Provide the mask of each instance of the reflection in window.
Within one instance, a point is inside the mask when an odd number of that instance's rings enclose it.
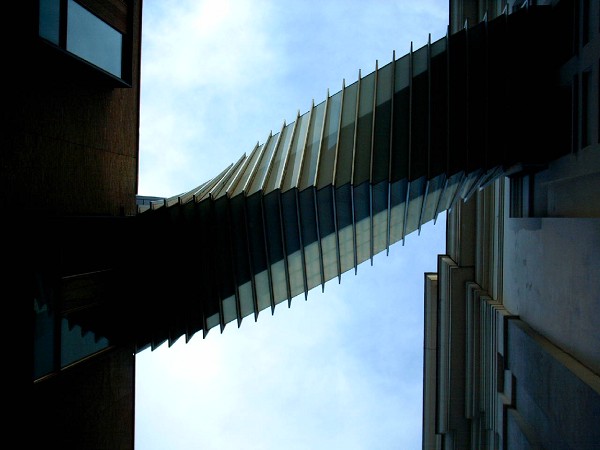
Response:
[[[61,318],[61,367],[68,365],[86,357],[109,346],[109,342],[106,338],[100,337],[91,332],[84,332],[78,325],[70,326],[67,319]]]
[[[55,323],[55,317],[46,303],[35,297],[33,306],[34,308],[34,342],[33,365],[33,375],[34,379],[50,373],[54,370],[54,360],[55,356],[54,351],[55,331],[54,327]]]
[[[122,78],[122,55],[123,35],[98,17],[73,0],[68,0],[66,11],[61,8],[61,0],[39,0],[39,36],[59,47],[87,61],[117,77]]]
[[[67,16],[67,31],[66,50],[96,65],[117,77],[121,77],[122,45],[122,34],[79,5],[74,0],[69,0]]]
[[[40,10],[39,19],[39,35],[56,45],[59,45],[59,34],[60,12],[60,0],[40,0],[39,5]]]

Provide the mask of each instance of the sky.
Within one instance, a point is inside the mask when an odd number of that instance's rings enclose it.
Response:
[[[221,333],[215,327],[204,340],[199,332],[187,344],[183,338],[170,347],[166,343],[154,351],[144,350],[136,356],[136,450],[220,450],[421,449],[424,273],[436,271],[437,256],[445,251],[445,213],[432,222],[381,254],[341,277],[326,283],[324,293],[318,288],[275,309],[262,311],[256,323],[251,315],[238,328],[234,321]],[[359,71],[364,76],[391,61],[394,50],[397,58],[426,44],[430,33],[433,42],[447,33],[448,3],[442,0],[332,0],[285,2],[270,0],[144,0],[143,10],[139,194],[167,197],[186,192],[212,178],[279,129],[316,104],[358,79]]]

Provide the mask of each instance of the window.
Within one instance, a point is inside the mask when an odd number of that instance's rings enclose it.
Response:
[[[127,73],[126,57],[131,52],[127,51],[128,40],[125,34],[127,26],[127,7],[123,10],[106,8],[106,4],[110,5],[115,2],[108,2],[64,0],[39,0],[39,14],[38,33],[40,38],[77,59],[82,60],[105,73],[128,83],[130,77]],[[103,12],[109,11],[104,18],[97,14],[92,7],[96,4],[103,4],[95,10]],[[121,25],[120,29],[115,24]]]
[[[36,274],[35,294],[33,304],[33,322],[34,330],[33,353],[33,380],[37,380],[51,374],[59,372],[68,366],[90,356],[107,349],[112,345],[109,339],[91,331],[82,329],[79,325],[69,322],[63,310],[65,305],[57,294],[52,281],[44,278],[41,274]],[[79,308],[91,307],[85,302],[75,305]]]
[[[66,49],[112,74],[120,78],[121,74],[122,52],[122,34],[98,18],[73,0],[69,0],[67,11],[67,30]]]

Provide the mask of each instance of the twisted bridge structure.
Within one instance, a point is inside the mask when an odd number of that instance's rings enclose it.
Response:
[[[534,169],[561,155],[559,151],[570,147],[570,120],[559,106],[570,100],[570,91],[562,87],[559,67],[570,48],[568,38],[557,33],[552,21],[559,20],[551,6],[533,6],[470,26],[423,46],[375,70],[317,104],[275,133],[212,179],[187,192],[140,206],[138,215],[119,226],[121,234],[136,243],[132,255],[120,258],[112,282],[120,295],[111,295],[102,309],[91,315],[73,313],[72,319],[114,339],[133,340],[138,350],[206,332],[259,315],[314,289],[371,259],[453,206],[500,177]]]

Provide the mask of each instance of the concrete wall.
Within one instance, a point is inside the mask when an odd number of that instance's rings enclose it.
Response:
[[[524,218],[520,219],[509,219],[505,231],[504,258],[504,305],[511,313],[519,316],[533,328],[594,371],[600,374],[600,333],[597,328],[600,321],[600,219],[556,218]]]

